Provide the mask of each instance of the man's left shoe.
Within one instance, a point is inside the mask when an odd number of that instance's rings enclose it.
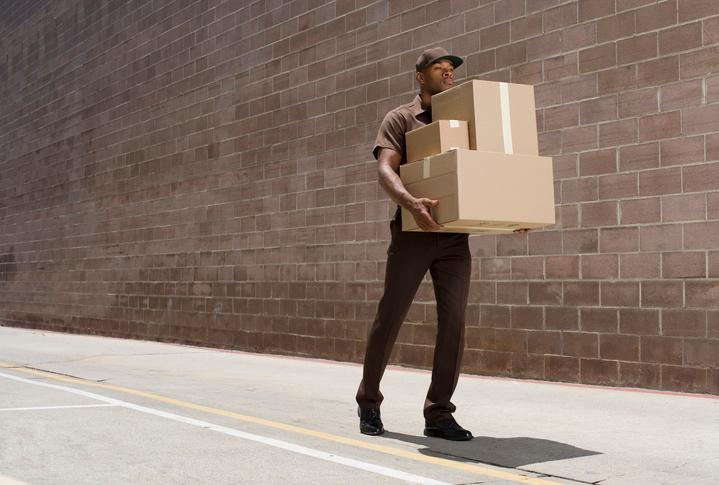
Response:
[[[431,424],[427,422],[424,429],[424,435],[430,437],[435,437],[453,441],[467,441],[473,439],[473,436],[471,432],[461,427],[450,414],[448,416],[440,418],[436,423]]]

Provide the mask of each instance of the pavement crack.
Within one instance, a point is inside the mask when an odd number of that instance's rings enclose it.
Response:
[[[53,371],[37,367],[33,367],[28,365],[25,365],[14,368],[23,368],[62,376],[90,382],[94,382],[98,383],[100,382],[104,382],[108,379],[94,379],[86,378],[70,374]]]

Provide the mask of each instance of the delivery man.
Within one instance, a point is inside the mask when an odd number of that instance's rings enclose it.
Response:
[[[360,430],[363,434],[378,435],[384,432],[379,410],[383,399],[379,385],[401,325],[407,314],[419,285],[428,269],[432,277],[437,305],[438,325],[431,382],[424,404],[425,435],[458,441],[471,440],[474,436],[455,422],[452,414],[456,408],[450,400],[457,384],[464,344],[465,311],[471,274],[471,259],[467,234],[432,232],[443,228],[431,217],[430,210],[439,202],[426,198],[414,198],[404,187],[398,174],[400,165],[406,163],[405,133],[432,122],[431,109],[431,96],[453,87],[455,69],[463,63],[463,59],[451,55],[440,46],[424,51],[417,60],[415,78],[419,86],[419,93],[410,103],[402,105],[388,112],[381,124],[372,155],[378,160],[378,181],[392,200],[409,211],[423,232],[403,232],[400,207],[390,224],[391,236],[387,259],[384,292],[368,337],[362,379],[356,397],[359,406]]]

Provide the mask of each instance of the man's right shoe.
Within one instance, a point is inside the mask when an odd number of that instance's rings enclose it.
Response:
[[[436,423],[431,424],[427,422],[426,423],[424,431],[424,435],[430,437],[435,437],[453,441],[465,441],[472,440],[473,436],[471,432],[461,427],[454,419],[451,415],[442,418]]]
[[[370,408],[366,409],[358,408],[358,415],[360,419],[360,432],[363,434],[376,436],[384,433],[383,423],[381,421],[379,409]]]

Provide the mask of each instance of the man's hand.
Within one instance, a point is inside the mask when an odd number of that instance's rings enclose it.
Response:
[[[418,198],[413,201],[412,205],[408,208],[415,220],[418,226],[424,231],[436,231],[442,229],[443,226],[439,224],[434,220],[429,211],[432,208],[438,206],[438,201],[426,198]]]

